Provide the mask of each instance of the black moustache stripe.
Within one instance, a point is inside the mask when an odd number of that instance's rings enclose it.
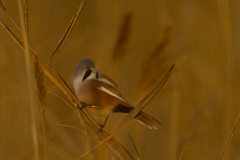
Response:
[[[97,72],[96,75],[96,79],[100,78],[99,77]]]
[[[85,72],[83,79],[82,80],[83,82],[86,78],[90,76],[92,71],[89,69]]]

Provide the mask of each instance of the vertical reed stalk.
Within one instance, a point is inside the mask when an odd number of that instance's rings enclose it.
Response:
[[[31,116],[31,134],[33,142],[34,154],[35,159],[37,160],[39,159],[38,142],[37,128],[36,124],[34,108],[35,110],[36,106],[36,105],[34,97],[34,92],[33,90],[34,86],[32,73],[31,66],[31,60],[29,52],[28,40],[28,36],[26,32],[24,20],[23,6],[21,0],[18,0],[18,6],[21,28],[24,45],[25,51],[24,58],[25,56],[25,63],[27,75],[28,93],[27,92],[29,99],[29,104]]]

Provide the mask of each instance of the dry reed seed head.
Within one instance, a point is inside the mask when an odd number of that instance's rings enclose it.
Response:
[[[27,39],[29,42],[29,30],[28,15],[28,0],[24,0],[24,17],[25,27]]]
[[[46,140],[45,117],[45,107],[46,103],[45,102],[46,94],[46,90],[44,84],[43,72],[41,66],[39,64],[38,60],[36,56],[33,56],[34,62],[34,74],[36,82],[37,88],[37,93],[38,99],[40,103],[41,116],[42,120],[42,131],[44,136],[43,137],[44,140],[43,140],[45,156],[45,159],[48,159],[47,146]]]
[[[37,94],[39,101],[41,105],[45,105],[46,90],[45,87],[44,83],[43,72],[40,66],[37,58],[36,57],[35,55],[34,57],[34,74],[36,82],[37,88]]]
[[[139,80],[143,80],[145,81],[141,82],[143,84],[143,88],[147,87],[148,89],[149,84],[153,84],[157,83],[158,79],[156,78],[159,74],[160,73],[164,71],[166,67],[167,62],[168,64],[169,57],[164,51],[169,41],[169,34],[170,28],[169,26],[165,28],[163,32],[159,38],[159,40],[154,49],[152,53],[151,53],[146,61],[145,65],[143,67],[142,74],[142,78]],[[146,73],[148,73],[148,76],[146,76]]]
[[[131,31],[132,14],[130,13],[126,13],[124,16],[123,21],[119,30],[119,32],[117,40],[115,45],[113,49],[112,55],[112,59],[115,60],[122,60],[126,55],[126,47],[129,42],[129,39]]]
[[[154,50],[150,55],[151,58],[149,59],[153,58],[152,59],[156,58],[157,55],[158,57],[160,53],[162,56],[162,52],[163,53],[165,48],[169,41],[169,32],[170,28],[168,25],[164,30],[162,34],[160,36],[157,44]]]

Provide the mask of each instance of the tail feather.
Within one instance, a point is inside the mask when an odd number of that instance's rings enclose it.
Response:
[[[135,118],[142,124],[147,127],[151,129],[156,129],[156,130],[163,125],[162,124],[162,123],[158,121],[149,115],[143,112],[139,112],[139,113]]]
[[[162,126],[162,123],[158,121],[149,115],[143,112],[139,112],[135,117],[140,123],[147,127],[151,129],[157,129]],[[128,113],[132,111],[135,108],[130,105],[127,106],[127,104],[121,104],[121,103],[119,104],[114,107],[113,112],[117,112]]]

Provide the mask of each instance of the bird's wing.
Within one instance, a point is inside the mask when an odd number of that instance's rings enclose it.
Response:
[[[122,96],[122,94],[114,81],[110,78],[105,75],[101,74],[95,81],[98,89],[116,98],[117,98],[122,101],[126,103],[127,103],[125,99]]]
[[[103,74],[100,74],[98,78],[99,81],[106,83],[114,87],[119,90],[117,85],[112,79],[107,76]]]

